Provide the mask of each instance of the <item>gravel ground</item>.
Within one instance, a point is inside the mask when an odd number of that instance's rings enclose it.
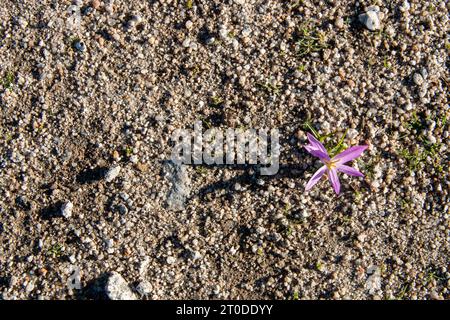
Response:
[[[1,0],[0,23],[0,297],[8,299],[450,299],[449,166],[450,2],[434,0],[383,1],[169,0],[91,1]],[[170,134],[177,128],[190,128],[200,118],[207,127],[279,128],[281,137],[281,169],[275,176],[259,176],[253,166],[177,166],[167,162],[171,152]],[[303,189],[319,164],[303,149],[310,126],[335,142],[347,130],[346,145],[367,144],[371,147],[353,164],[367,176],[363,179],[341,177],[342,193],[337,197],[326,180],[307,193]],[[82,12],[79,26],[71,24],[71,10]]]

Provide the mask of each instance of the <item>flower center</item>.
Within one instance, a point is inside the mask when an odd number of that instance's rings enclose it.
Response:
[[[329,170],[336,168],[336,165],[337,161],[330,160],[328,161],[324,161],[325,164]]]

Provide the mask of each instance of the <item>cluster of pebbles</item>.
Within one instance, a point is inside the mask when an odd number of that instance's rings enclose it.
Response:
[[[13,0],[2,0],[0,15],[0,296],[4,299],[356,299],[450,299],[449,228],[449,91],[450,75],[449,2],[437,0],[364,1],[192,0],[123,1],[115,0],[39,1],[35,5]],[[171,133],[178,128],[191,129],[198,119],[207,128],[279,128],[282,148],[279,173],[261,177],[254,166],[177,165],[169,161],[172,149]],[[346,132],[346,145],[367,144],[371,147],[353,165],[365,174],[364,180],[342,176],[342,193],[337,197],[325,179],[307,194],[303,187],[320,164],[302,149],[311,126],[334,144]]]

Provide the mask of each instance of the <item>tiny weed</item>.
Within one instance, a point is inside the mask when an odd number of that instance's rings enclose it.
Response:
[[[397,300],[403,300],[409,291],[410,289],[408,284],[403,284],[405,285],[402,285],[397,296],[394,298]]]
[[[362,161],[360,158],[356,160],[358,164],[358,167],[361,168],[362,172],[364,172],[369,179],[373,179],[375,171],[375,167],[378,162],[379,164],[380,159],[380,155],[378,155],[374,157],[369,159],[368,161]]]
[[[128,157],[130,157],[133,153],[133,148],[129,146],[127,146],[124,150],[125,155]]]
[[[444,128],[445,127],[447,123],[447,118],[445,114],[440,120],[440,127]]]
[[[212,125],[210,121],[209,121],[205,118],[201,116],[199,117],[203,124],[209,129],[213,128],[212,127]]]
[[[388,70],[392,69],[392,65],[389,61],[387,57],[384,57],[383,64],[385,69],[389,69]]]
[[[407,165],[410,172],[415,172],[425,167],[428,157],[431,157],[433,167],[439,172],[443,172],[443,168],[440,163],[438,155],[441,145],[438,143],[432,143],[424,137],[422,135],[419,139],[422,143],[421,147],[417,147],[412,151],[407,149],[403,149],[399,151],[399,156],[406,160]]]
[[[211,104],[212,106],[217,107],[223,104],[224,100],[220,97],[217,96],[213,96],[211,99]]]
[[[316,270],[321,271],[322,271],[324,266],[323,265],[320,261],[317,261],[315,265]]]
[[[47,253],[50,256],[56,257],[60,257],[62,255],[63,249],[62,245],[58,244],[55,244],[51,247],[49,249]]]
[[[306,69],[306,66],[303,64],[301,64],[301,65],[297,67],[297,70],[303,73]]]
[[[297,0],[299,1],[295,1],[289,6],[289,10],[293,10],[299,7],[303,4],[303,0]]]
[[[255,84],[259,87],[264,89],[268,94],[278,96],[280,93],[280,87],[271,83],[267,81],[268,82],[258,82]]]
[[[326,43],[326,35],[314,28],[305,27],[301,27],[299,31],[299,38],[297,42],[298,54],[300,57],[304,57],[316,52],[319,52],[328,47]]]
[[[13,85],[15,78],[13,73],[8,71],[3,81],[3,85],[4,89],[11,89]]]
[[[196,173],[200,175],[203,175],[207,173],[207,169],[201,166],[197,166],[195,169]]]
[[[362,200],[363,195],[362,194],[361,192],[357,191],[355,191],[354,196],[354,201],[356,204],[360,204]]]

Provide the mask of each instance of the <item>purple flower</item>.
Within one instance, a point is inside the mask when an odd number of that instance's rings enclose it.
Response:
[[[330,158],[327,151],[321,142],[320,142],[312,135],[308,133],[307,135],[310,144],[305,146],[305,149],[314,156],[319,158],[324,164],[320,169],[319,168],[306,185],[306,191],[310,190],[320,179],[325,174],[327,175],[336,194],[339,194],[340,190],[340,182],[337,173],[340,172],[347,174],[351,176],[364,177],[362,173],[351,167],[344,164],[360,156],[364,150],[365,150],[369,147],[365,145],[361,146],[354,146],[349,148],[332,158]]]

